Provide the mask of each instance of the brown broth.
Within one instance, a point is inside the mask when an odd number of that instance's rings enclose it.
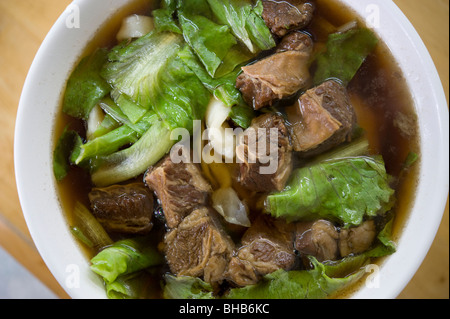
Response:
[[[370,149],[373,154],[381,154],[386,162],[387,172],[396,178],[394,186],[396,191],[397,202],[395,207],[394,240],[401,236],[401,232],[413,203],[420,163],[416,163],[410,170],[402,170],[402,166],[410,151],[419,154],[418,129],[417,120],[412,99],[401,71],[385,44],[380,43],[375,51],[369,56],[348,87],[349,96],[356,110],[359,124],[365,131],[370,143]],[[327,39],[327,30],[336,29],[349,22],[356,20],[363,24],[362,20],[352,11],[337,0],[316,0],[317,6],[316,17],[307,31],[314,37],[316,50],[323,48]],[[59,192],[62,205],[67,217],[68,224],[72,223],[71,210],[77,200],[88,206],[88,199],[87,195],[92,186],[89,176],[80,169],[75,169],[59,184]],[[147,13],[153,6],[147,1],[135,0],[128,6],[113,16],[107,24],[98,30],[96,37],[89,43],[84,52],[84,56],[89,54],[98,47],[110,47],[115,44],[115,36],[123,18],[132,13]],[[62,132],[63,128],[69,125],[80,132],[84,130],[83,124],[61,113],[55,128],[55,139]],[[360,282],[343,291],[339,291],[333,298],[346,298],[350,296],[360,288],[364,281]],[[83,248],[88,258],[93,257],[94,252]],[[382,263],[383,259],[374,261],[378,264]]]

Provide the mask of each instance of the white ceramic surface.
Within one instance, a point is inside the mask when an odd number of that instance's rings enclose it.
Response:
[[[67,22],[73,12],[73,6],[63,13],[49,33],[35,57],[24,86],[17,117],[15,137],[15,166],[18,191],[24,215],[35,244],[48,267],[58,281],[72,298],[106,298],[102,281],[89,270],[89,264],[70,233],[56,193],[56,186],[52,171],[53,132],[61,95],[68,77],[85,46],[107,19],[128,2],[127,0],[76,0],[72,3],[80,9],[80,28],[68,28]],[[431,58],[422,41],[410,23],[394,3],[387,0],[346,0],[345,2],[363,17],[371,18],[374,8],[380,11],[380,25],[375,30],[388,46],[405,74],[412,93],[419,120],[421,139],[421,161],[420,182],[411,214],[398,244],[398,251],[387,259],[380,269],[379,288],[362,287],[352,298],[394,298],[403,290],[422,262],[434,238],[441,220],[448,192],[449,138],[447,104],[439,77]]]

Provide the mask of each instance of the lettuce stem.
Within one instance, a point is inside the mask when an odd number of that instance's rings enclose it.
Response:
[[[159,118],[156,114],[148,121],[152,124],[148,130],[135,144],[128,148],[105,157],[98,159],[99,165],[96,170],[92,173],[92,180],[95,185],[99,187],[103,187],[118,183],[134,178],[143,173],[152,165],[153,165],[169,152],[171,148],[176,141],[170,140],[170,131]]]

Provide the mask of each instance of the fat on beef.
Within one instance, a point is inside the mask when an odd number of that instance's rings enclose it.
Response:
[[[339,83],[333,80],[329,80],[320,85],[305,92],[299,99],[295,105],[286,108],[287,118],[290,124],[289,131],[294,151],[301,152],[301,155],[305,157],[315,156],[337,146],[342,143],[350,140],[357,121],[355,110],[351,104],[345,88]]]
[[[112,232],[138,234],[148,233],[153,227],[152,219],[153,213],[153,196],[145,186],[141,183],[135,183],[126,185],[115,185],[104,188],[94,188],[88,195],[93,214],[108,232]]]
[[[293,169],[293,163],[291,147],[289,139],[288,132],[284,119],[278,115],[273,113],[269,113],[260,116],[254,119],[249,129],[244,132],[243,139],[238,147],[237,155],[240,161],[239,168],[239,175],[238,180],[240,184],[248,190],[261,193],[273,191],[281,191],[284,187]]]
[[[263,0],[263,12],[262,16],[266,24],[274,35],[281,37],[294,30],[298,30],[306,27],[311,21],[314,14],[315,6],[313,1],[297,0]]]
[[[217,214],[213,209],[207,207],[203,207],[195,210],[182,221],[177,227],[166,234],[165,239],[165,249],[166,259],[172,273],[178,276],[185,276],[202,277],[206,282],[213,283],[221,283],[224,279],[225,273],[232,253],[235,247],[234,243],[231,239],[224,231],[219,221]]]
[[[238,77],[236,81],[236,86],[240,91],[246,103],[258,110],[264,107],[271,106],[278,101],[292,96],[307,86],[310,79],[309,62],[313,46],[313,42],[309,36],[300,32],[295,32],[285,37],[277,48],[275,53],[253,64],[243,67],[242,72]]]
[[[163,210],[166,223],[168,228],[174,228],[189,214],[196,208],[207,204],[212,191],[211,185],[206,180],[203,176],[199,165],[194,163],[173,163],[168,155],[155,166],[149,169],[144,178],[145,182],[150,189],[155,192],[158,199]]]

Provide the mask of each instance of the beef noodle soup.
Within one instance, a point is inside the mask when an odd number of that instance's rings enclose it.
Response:
[[[340,2],[332,0],[242,1],[202,0],[164,1],[135,1],[114,16],[89,45],[68,80],[55,133],[54,170],[69,228],[90,261],[92,271],[103,279],[108,298],[299,298],[344,298],[357,290],[367,274],[368,265],[379,264],[396,250],[395,243],[411,206],[418,170],[418,128],[412,100],[402,74],[388,49],[362,19]]]

